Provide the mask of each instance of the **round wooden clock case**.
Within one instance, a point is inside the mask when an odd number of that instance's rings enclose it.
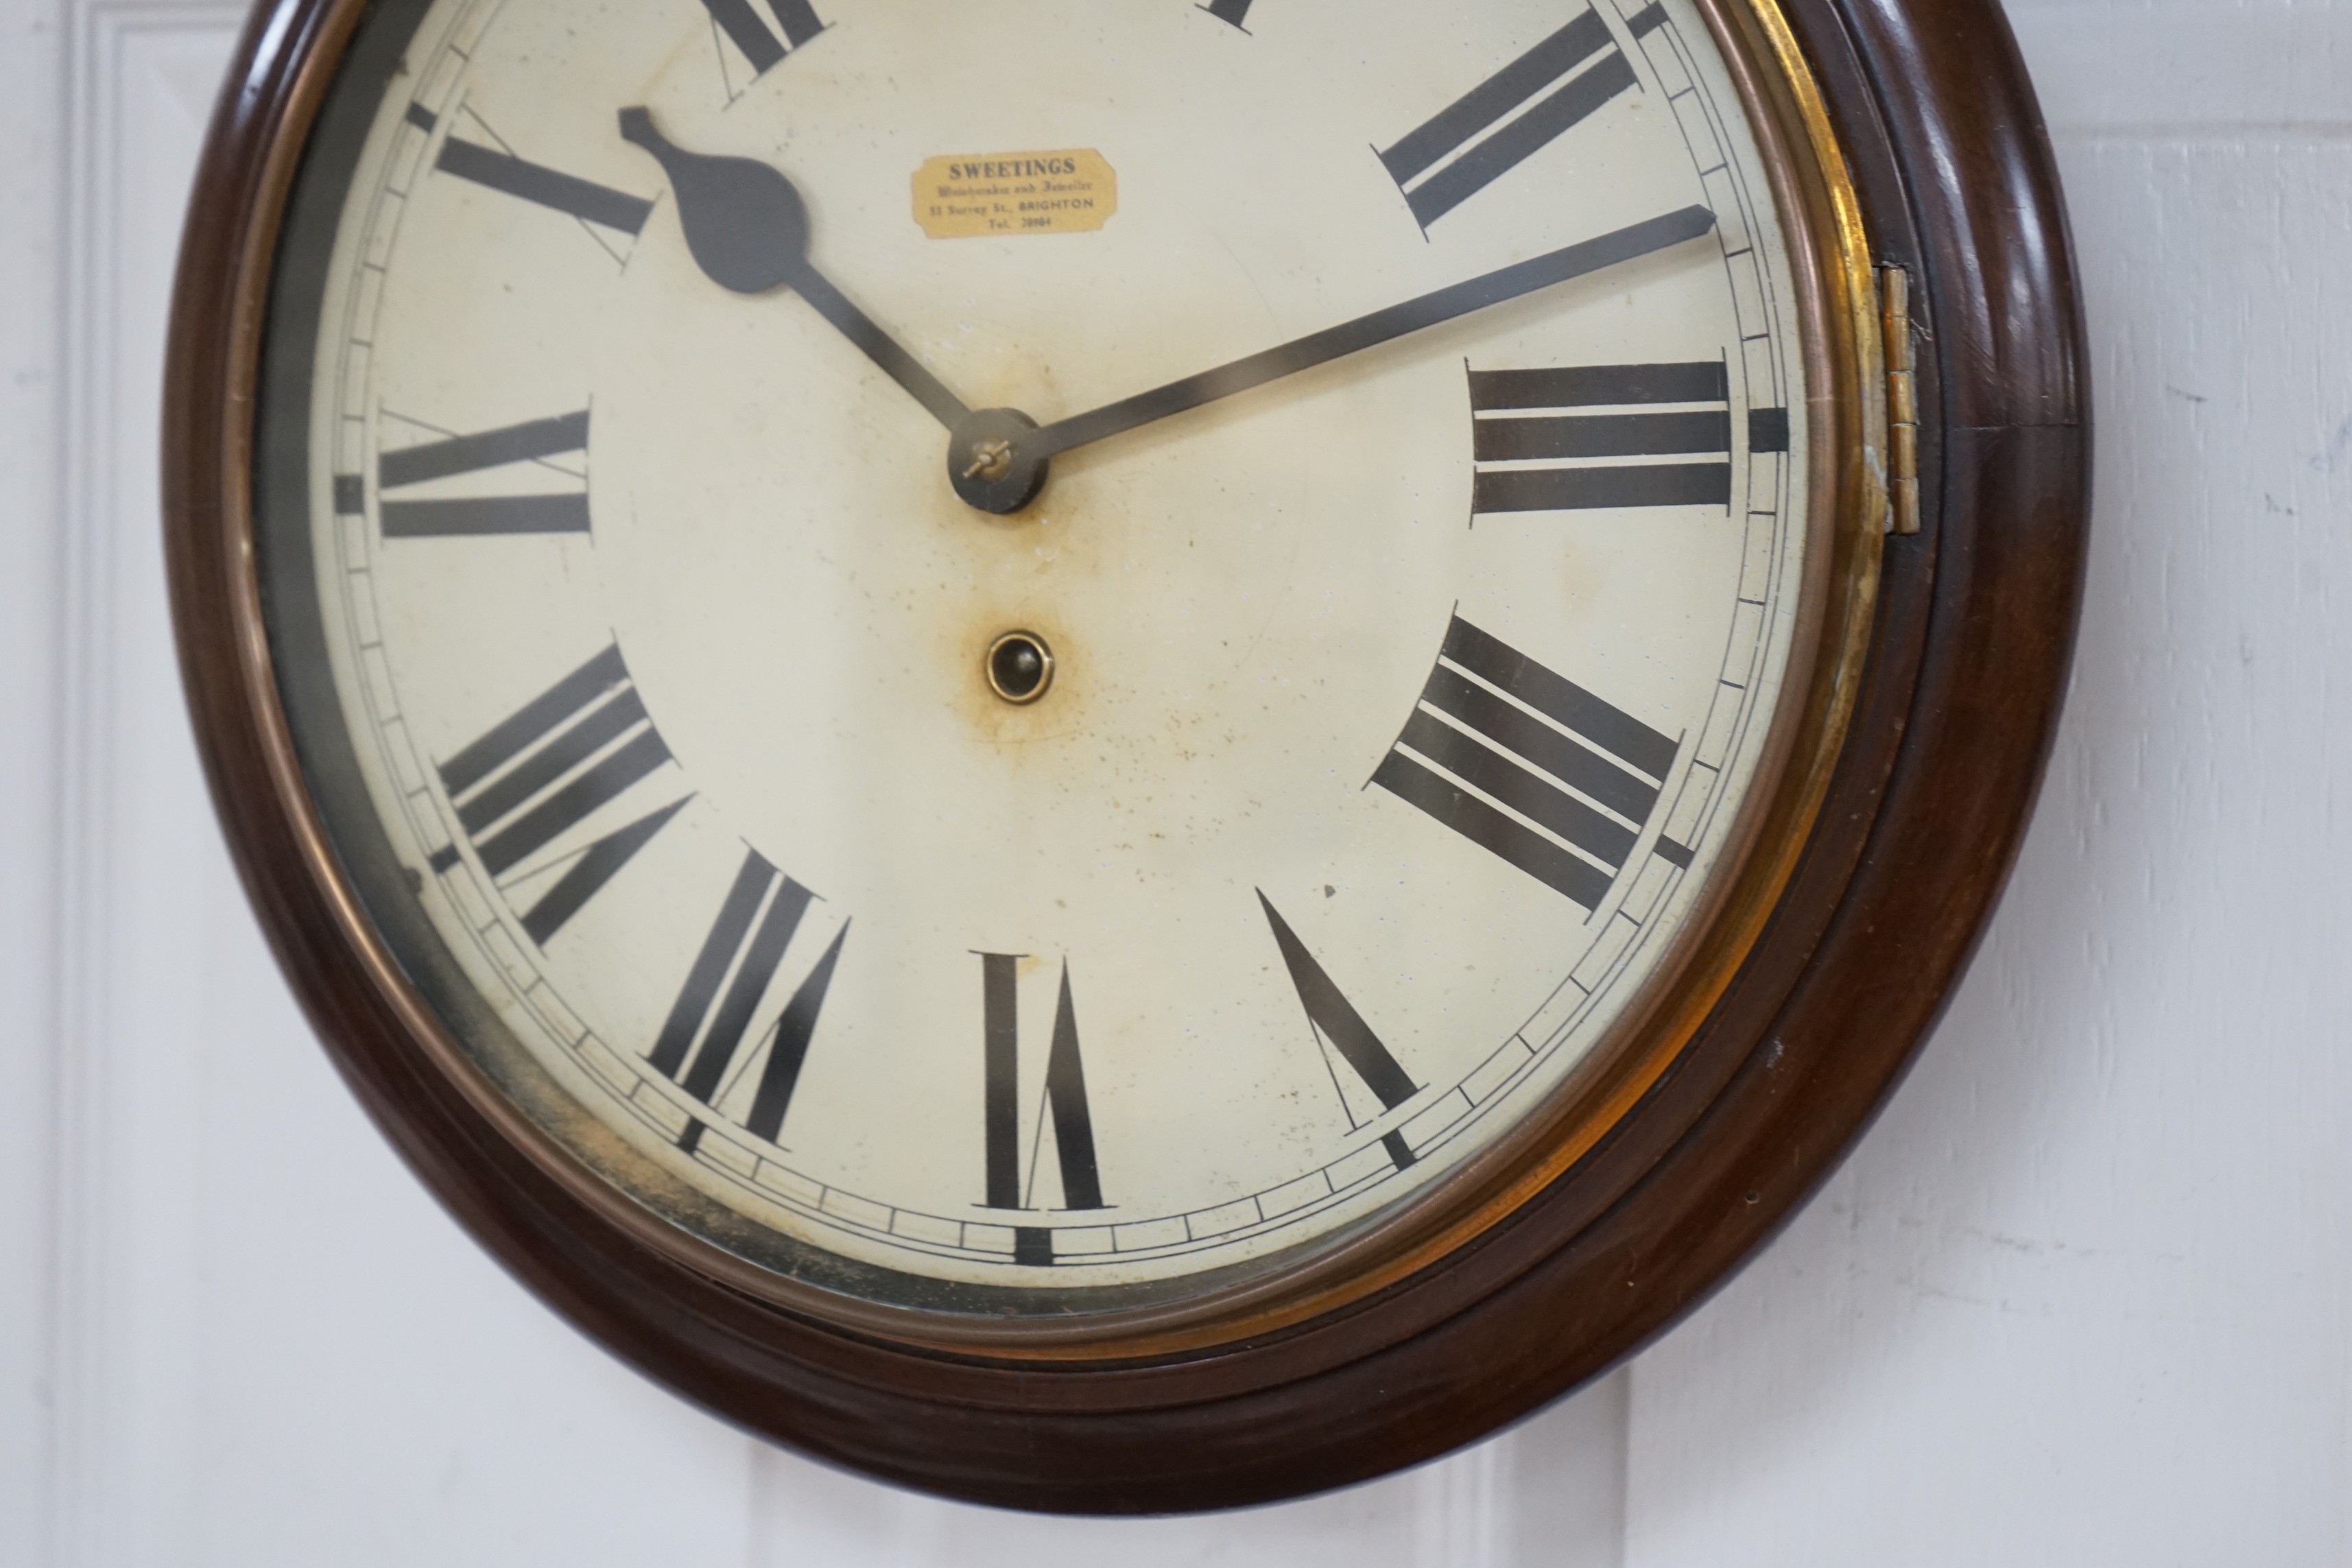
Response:
[[[1370,1217],[1206,1271],[1118,1278],[1062,1313],[1027,1311],[943,1245],[938,1283],[898,1287],[858,1259],[807,1270],[594,1128],[550,1134],[562,1119],[452,1044],[453,1005],[377,921],[387,897],[335,826],[334,790],[302,738],[323,677],[288,662],[299,646],[261,511],[296,423],[272,414],[270,378],[291,350],[270,335],[307,273],[282,259],[305,153],[328,133],[338,83],[392,2],[264,0],[244,38],[199,172],[175,300],[165,405],[165,497],[173,605],[191,704],[217,805],[259,917],[323,1041],[376,1122],[444,1204],[533,1290],[617,1352],[712,1412],[831,1461],[953,1498],[1051,1511],[1137,1513],[1247,1505],[1355,1481],[1439,1455],[1533,1411],[1640,1348],[1751,1255],[1850,1148],[1937,1015],[1995,901],[2030,811],[2064,680],[2082,571],[2089,464],[2079,310],[2053,163],[2006,24],[1990,0],[1704,0],[1695,8],[1738,88],[1786,235],[1803,350],[1815,532],[1788,697],[1704,910],[1607,1040],[1508,1129]],[[876,335],[799,252],[732,259],[697,226],[759,201],[807,230],[770,179],[684,152],[636,108],[619,133],[659,158],[701,274],[740,295],[789,285],[950,428],[951,487],[976,512],[1016,513],[1045,489],[1047,459],[1114,429],[972,412]],[[1024,712],[1077,700],[1087,674],[1029,626],[996,627],[974,647],[975,700]],[[775,5],[776,21],[712,2],[712,58],[748,76],[826,42],[808,5]],[[555,185],[478,138],[467,176],[612,226],[646,223],[644,201]],[[1425,233],[1496,174],[1427,174],[1407,139],[1381,154]],[[1266,381],[1478,308],[1423,296],[1419,315],[1249,372]],[[1353,1026],[1303,978],[1315,962],[1269,901],[1265,911],[1317,1029]],[[988,239],[984,218],[918,206],[915,220],[949,245],[1051,246],[1051,236]],[[1073,1123],[1056,1122],[1066,1210],[1100,1207],[1091,1147],[1072,1163]],[[1007,1225],[1008,1267],[1051,1265],[1072,1235]],[[1091,150],[1004,169],[1108,186],[1111,169]],[[1787,412],[1758,406],[1739,450],[1788,450]],[[1117,416],[1141,424],[1233,393],[1246,375]],[[1591,50],[1664,25],[1656,6],[1591,30]],[[1633,257],[1714,224],[1696,225],[1604,236]],[[1255,0],[1192,8],[1201,26],[1247,29]],[[1484,632],[1450,632],[1444,658],[1477,674]],[[524,931],[551,932],[572,907],[542,896]],[[1066,202],[1039,229],[1101,226]],[[1559,278],[1613,263],[1555,251]],[[570,437],[547,422],[523,439],[562,452]],[[419,140],[453,132],[414,108]]]

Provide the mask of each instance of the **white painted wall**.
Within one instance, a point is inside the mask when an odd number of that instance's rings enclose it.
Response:
[[[396,1167],[308,1038],[249,924],[202,804],[164,627],[152,475],[162,308],[184,183],[235,18],[215,0],[0,0],[0,1564],[72,1568],[481,1565],[986,1568],[1020,1560],[1452,1568],[2336,1563],[2352,1560],[2352,950],[2340,886],[2352,866],[2352,5],[2216,0],[2016,0],[2013,12],[2058,136],[2089,289],[2101,423],[2098,527],[2075,691],[2043,806],[1990,943],[1919,1067],[1853,1161],[1750,1271],[1631,1368],[1511,1436],[1425,1471],[1330,1499],[1206,1521],[1038,1521],[930,1502],[819,1469],[710,1423],[602,1355],[503,1278]]]

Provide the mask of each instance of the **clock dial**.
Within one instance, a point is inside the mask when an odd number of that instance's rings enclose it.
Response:
[[[264,551],[280,659],[325,695],[289,704],[337,843],[404,870],[366,893],[388,938],[467,1052],[562,1146],[669,1223],[760,1265],[871,1302],[1021,1318],[1185,1301],[1415,1215],[1622,1047],[1739,868],[1746,808],[1773,783],[1827,521],[1811,515],[1806,374],[1788,247],[1757,145],[1709,30],[1684,1],[1229,2],[662,0],[583,15],[544,0],[391,0],[338,85],[355,110],[341,182],[290,227],[278,357],[309,378],[290,524]]]

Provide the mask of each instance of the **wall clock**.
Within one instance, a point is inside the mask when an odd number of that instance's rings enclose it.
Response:
[[[1958,973],[2019,838],[2057,705],[2075,611],[2086,479],[2077,311],[2053,171],[1998,11],[1951,0],[284,0],[256,14],[203,163],[174,310],[165,473],[175,611],[196,721],[226,830],[291,981],[352,1088],[427,1184],[528,1285],[602,1342],[709,1409],[828,1459],[948,1495],[1041,1510],[1141,1511],[1243,1504],[1354,1480],[1440,1453],[1531,1410],[1654,1335],[1759,1243],[1859,1132]]]

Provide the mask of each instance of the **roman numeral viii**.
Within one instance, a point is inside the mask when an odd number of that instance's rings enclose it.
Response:
[[[1469,372],[1475,472],[1474,513],[1696,505],[1729,506],[1731,492],[1731,432],[1727,367],[1720,362]],[[1785,410],[1770,410],[1779,416],[1778,449],[1787,447]],[[1613,461],[1625,458],[1689,458],[1704,455],[1708,461]],[[1751,418],[1751,435],[1774,436],[1766,420]],[[1612,406],[1624,411],[1587,414],[1560,411]],[[1658,405],[1686,405],[1665,412]]]
[[[1589,9],[1379,155],[1424,229],[1636,83],[1636,77],[1598,12]],[[1643,37],[1665,22],[1663,9],[1654,3],[1626,23],[1634,37]]]
[[[592,524],[584,491],[394,499],[389,492],[520,463],[547,464],[548,459],[586,451],[590,415],[583,411],[469,435],[454,436],[383,453],[377,459],[381,527],[385,539],[589,532]],[[364,510],[360,476],[339,476],[336,481],[337,512],[356,516]],[[571,470],[558,468],[554,470],[576,479]]]
[[[1050,1121],[1066,1211],[1104,1208],[1067,963],[1063,966],[1046,1068],[1026,1170],[1023,1172],[1020,1148],[1019,1048],[1016,983],[1020,955],[982,953],[984,1069],[983,1103],[986,1207],[1009,1210],[1030,1209],[1039,1143]],[[1052,1261],[1051,1231],[1044,1226],[1016,1228],[1016,1262],[1045,1265]]]
[[[488,872],[505,890],[540,883],[554,867],[570,863],[522,913],[522,924],[534,942],[544,944],[625,867],[686,804],[686,796],[648,812],[551,862],[532,865],[531,860],[672,760],[632,684],[617,647],[613,645],[571,673],[437,767],[462,828]],[[434,857],[432,868],[437,875],[456,866],[460,853],[454,844]]]
[[[1257,895],[1312,1030],[1380,1101],[1383,1110],[1395,1109],[1412,1098],[1420,1088],[1373,1032],[1260,889]],[[1401,1170],[1415,1163],[1415,1157],[1400,1131],[1391,1131],[1381,1140],[1392,1163]],[[1334,1087],[1352,1125],[1360,1125],[1333,1068]]]
[[[824,27],[808,0],[768,0],[768,6],[782,34],[781,40],[757,14],[749,0],[702,0],[713,21],[760,75],[782,61],[790,51],[810,43]]]
[[[1654,809],[1677,754],[1678,743],[1458,617],[1453,619],[1438,661],[1402,733],[1372,777],[1376,784],[1590,910],[1602,902]],[[1692,851],[1660,836],[1654,853],[1686,868]]]
[[[808,889],[778,871],[755,851],[749,851],[647,1058],[650,1065],[704,1104],[716,1107],[765,1055],[742,1126],[756,1136],[777,1142],[848,930],[845,922],[749,1055],[740,1052],[751,1024],[778,972],[813,898]],[[699,1122],[690,1125],[680,1142],[689,1149],[699,1138]]]

